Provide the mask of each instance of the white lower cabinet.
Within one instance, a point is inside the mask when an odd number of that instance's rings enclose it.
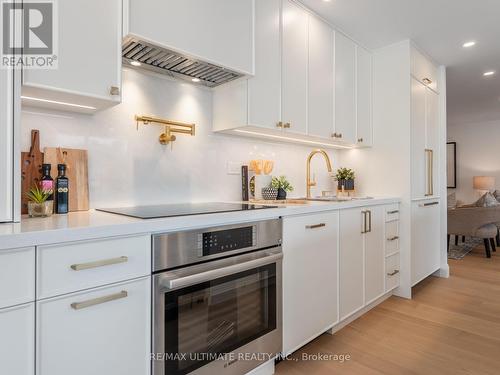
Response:
[[[339,296],[340,318],[344,319],[362,307],[364,303],[364,279],[363,234],[365,223],[364,209],[360,208],[348,209],[340,211],[340,232],[339,236],[340,240],[339,275]]]
[[[86,375],[93,374],[148,375],[150,371],[150,319],[151,313],[150,276],[139,279],[44,300],[37,301],[37,316],[36,365],[37,375]]]
[[[302,346],[334,325],[338,320],[337,272],[338,266],[337,259],[338,211],[318,214],[295,217],[284,217],[283,222],[283,250],[284,254],[283,265],[283,353],[287,354]]]
[[[412,231],[411,235],[412,241],[412,257],[411,261],[412,267],[412,286],[429,276],[440,268],[440,207],[439,200],[428,200],[416,201],[412,203]]]
[[[384,272],[385,262],[385,238],[384,222],[385,212],[384,207],[380,206],[368,207],[365,211],[368,216],[368,225],[367,232],[364,236],[365,274],[365,304],[368,304],[385,293],[385,276]]]
[[[340,259],[339,263],[340,283],[339,294],[340,318],[345,319],[383,295],[385,291],[385,221],[386,211],[384,206],[373,206],[365,208],[357,208],[340,211]]]
[[[0,309],[0,374],[11,375],[33,375],[35,372],[35,306],[34,302],[9,308]]]

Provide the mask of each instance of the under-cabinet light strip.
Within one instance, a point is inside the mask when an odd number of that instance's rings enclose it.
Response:
[[[46,99],[32,97],[26,96],[21,96],[21,99],[29,100],[34,101],[49,103],[67,106],[80,108],[85,109],[94,110],[98,109],[96,107],[83,105],[65,102],[58,101]]]
[[[328,143],[325,143],[314,141],[297,139],[289,137],[282,136],[256,132],[252,131],[237,129],[233,130],[236,132],[254,135],[256,135],[269,138],[282,139],[295,142],[311,144],[316,145],[322,145],[332,147],[348,149],[352,149],[354,147],[350,146],[340,145]]]

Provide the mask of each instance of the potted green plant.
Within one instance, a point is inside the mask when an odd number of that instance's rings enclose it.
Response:
[[[26,193],[28,200],[28,213],[30,217],[47,217],[52,215],[53,211],[53,200],[49,200],[53,193],[53,190],[44,190],[35,185]]]
[[[275,199],[281,200],[285,200],[287,195],[287,192],[289,192],[293,191],[293,187],[289,181],[287,180],[285,176],[281,176],[277,177],[272,177],[271,187],[277,189],[278,191],[277,198]]]
[[[354,190],[354,186],[355,174],[353,170],[348,168],[339,168],[336,173],[335,178],[335,179],[338,183],[338,190],[345,190],[350,191]]]

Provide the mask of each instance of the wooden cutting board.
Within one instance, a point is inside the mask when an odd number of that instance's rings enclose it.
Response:
[[[87,150],[60,148],[44,148],[44,163],[48,163],[52,165],[51,172],[51,176],[56,180],[58,172],[57,169],[57,164],[67,164],[66,175],[69,180],[69,211],[84,211],[89,209],[89,196],[88,173],[88,154]]]
[[[27,214],[28,212],[26,193],[34,186],[39,184],[39,181],[41,177],[41,171],[43,160],[43,154],[40,150],[40,134],[38,130],[31,130],[31,144],[29,152],[21,152],[21,159],[21,210],[22,214]]]

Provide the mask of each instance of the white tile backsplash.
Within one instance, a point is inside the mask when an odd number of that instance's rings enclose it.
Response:
[[[152,74],[124,69],[123,82],[123,100],[121,104],[91,116],[87,115],[24,107],[22,114],[22,150],[29,150],[30,129],[39,129],[41,133],[41,146],[79,148],[89,149],[89,161],[90,204],[93,208],[125,205],[227,200],[241,200],[240,175],[228,174],[228,164],[247,162],[251,159],[271,159],[275,161],[274,175],[284,174],[288,176],[296,190],[290,196],[305,196],[305,181],[306,157],[313,148],[269,142],[213,133],[211,129],[212,119],[212,94],[210,90]],[[156,125],[139,126],[137,131],[134,119],[134,114],[153,115],[179,121],[196,123],[196,136],[178,135],[173,147],[160,145],[157,139],[163,129]],[[334,181],[328,177],[325,162],[317,155],[313,161],[313,169],[318,181],[317,191],[334,189]],[[335,169],[338,165],[339,151],[328,150]]]

